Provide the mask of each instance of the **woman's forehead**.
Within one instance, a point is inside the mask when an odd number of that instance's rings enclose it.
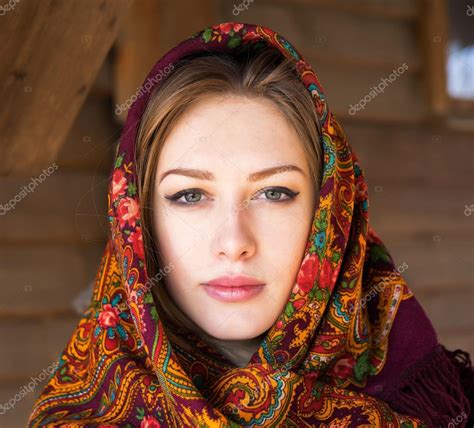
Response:
[[[246,98],[234,99],[236,98],[223,99],[216,98],[203,101],[185,113],[173,128],[165,140],[160,157],[160,163],[159,167],[172,164],[187,167],[209,165],[209,162],[217,162],[211,166],[239,164],[246,166],[245,170],[262,167],[262,163],[268,167],[300,162],[304,154],[296,131],[277,108],[273,106],[271,101],[265,102]]]

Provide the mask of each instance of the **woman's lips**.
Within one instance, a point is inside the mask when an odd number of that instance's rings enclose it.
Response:
[[[235,302],[244,301],[249,299],[257,295],[263,290],[264,284],[257,285],[241,286],[233,287],[218,285],[214,285],[204,284],[204,288],[207,293],[212,297],[218,300],[228,302]]]
[[[240,275],[238,276],[223,276],[209,281],[203,284],[206,292],[212,297],[225,302],[235,302],[248,300],[261,292],[265,284],[255,278],[247,276]]]

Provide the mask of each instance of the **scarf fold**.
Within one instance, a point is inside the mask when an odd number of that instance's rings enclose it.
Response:
[[[471,410],[459,378],[463,367],[440,351],[436,333],[383,243],[369,224],[367,183],[357,158],[336,118],[329,108],[316,74],[297,49],[281,35],[263,26],[229,21],[197,32],[166,53],[154,66],[143,84],[144,90],[130,108],[110,176],[108,207],[110,233],[97,274],[92,299],[58,360],[58,367],[48,380],[30,415],[29,426],[213,427],[262,426],[308,427],[365,426],[410,427],[434,426],[436,416],[447,421]],[[152,91],[162,81],[153,77],[186,55],[204,50],[236,53],[254,43],[259,43],[276,50],[294,62],[297,74],[312,96],[321,127],[321,143],[324,157],[322,185],[303,259],[287,304],[245,367],[236,367],[208,343],[176,326],[163,325],[151,291],[155,281],[148,277],[144,258],[136,166],[134,160],[136,139],[139,123]],[[186,347],[173,340],[173,336],[184,339]]]

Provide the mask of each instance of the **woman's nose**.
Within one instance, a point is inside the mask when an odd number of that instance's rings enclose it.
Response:
[[[254,256],[256,249],[256,232],[253,226],[251,217],[248,212],[246,204],[236,204],[234,203],[222,210],[218,215],[215,226],[215,235],[212,243],[213,247],[213,252],[219,257],[225,256],[232,260],[236,261],[242,258],[248,258]]]

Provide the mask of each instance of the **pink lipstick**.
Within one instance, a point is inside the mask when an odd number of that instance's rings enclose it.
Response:
[[[222,276],[209,281],[203,284],[206,292],[212,297],[218,300],[228,302],[236,302],[248,300],[260,293],[265,285],[266,284],[252,277],[238,275],[240,276]]]

